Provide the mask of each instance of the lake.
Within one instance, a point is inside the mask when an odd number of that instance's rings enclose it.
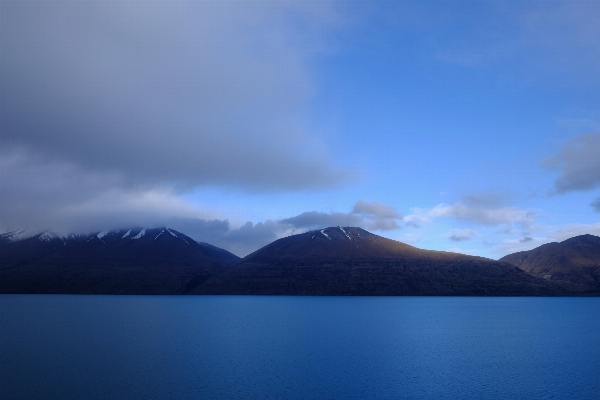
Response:
[[[168,296],[39,295],[0,295],[0,399],[339,399],[598,399],[600,388],[600,298],[405,297]]]

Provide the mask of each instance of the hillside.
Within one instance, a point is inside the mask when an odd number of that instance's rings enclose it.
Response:
[[[326,229],[309,232],[280,239],[245,257],[228,270],[213,276],[193,290],[192,293],[215,294],[284,294],[307,295],[558,295],[572,293],[586,288],[573,286],[569,289],[529,275],[509,263],[453,253],[423,250],[372,234],[360,228],[342,227],[332,227]]]
[[[531,250],[519,252],[505,256],[500,261],[508,262],[522,269],[531,275],[553,281],[563,281],[593,286],[600,289],[600,237],[589,235],[580,235],[559,243],[555,242],[546,244]]]

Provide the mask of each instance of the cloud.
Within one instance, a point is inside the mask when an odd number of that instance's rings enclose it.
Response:
[[[174,219],[167,224],[185,233],[197,240],[207,242],[231,251],[240,256],[244,256],[277,239],[294,234],[301,233],[313,229],[321,228],[326,226],[299,227],[289,223],[289,219],[277,220],[269,220],[255,224],[248,222],[240,227],[234,228],[225,220],[208,220],[184,218],[178,220]],[[600,222],[590,224],[570,224],[559,226],[549,226],[538,230],[537,234],[528,234],[520,238],[508,239],[495,243],[483,243],[491,252],[499,257],[519,251],[528,250],[550,242],[559,242],[578,235],[589,234],[600,236]],[[476,231],[469,229],[454,229],[448,238],[453,242],[459,243],[468,241],[480,234]],[[422,235],[406,234],[395,239],[415,245],[423,239]],[[467,250],[454,247],[445,250],[475,255],[482,255],[475,250]]]
[[[401,219],[400,215],[395,208],[379,203],[375,202],[367,203],[362,200],[358,200],[353,207],[352,213],[357,214],[361,214],[373,216],[381,218]]]
[[[328,213],[310,211],[285,219],[263,221],[255,223],[249,221],[240,225],[232,225],[226,215],[185,201],[177,191],[167,189],[161,186],[141,185],[128,181],[119,175],[103,172],[86,172],[74,165],[14,152],[7,155],[0,153],[0,184],[3,202],[0,208],[0,232],[26,228],[31,235],[46,230],[51,230],[59,234],[83,233],[136,226],[154,227],[168,226],[178,230],[197,240],[223,248],[240,256],[244,256],[279,238],[314,229],[332,226],[360,226],[369,230],[388,230],[398,228],[397,221],[402,218],[394,208],[378,203],[369,203],[359,200],[349,213],[332,212]]]
[[[0,2],[0,145],[5,149],[26,149],[28,153],[99,174],[112,174],[141,185],[177,185],[181,187],[204,185],[228,186],[253,191],[310,190],[340,185],[352,180],[356,174],[332,163],[326,146],[307,116],[307,108],[314,92],[309,61],[317,52],[326,51],[329,34],[343,25],[343,16],[331,2],[150,2],[90,2]]]
[[[557,226],[549,226],[539,229],[535,235],[526,236],[520,239],[508,239],[491,246],[491,251],[500,257],[517,252],[530,250],[545,244],[552,242],[560,242],[579,235],[590,234],[600,236],[600,223],[592,223],[590,224],[569,224]]]
[[[336,212],[328,213],[313,211],[309,212],[305,212],[299,215],[281,220],[281,223],[287,224],[296,228],[303,228],[310,229],[323,228],[331,226],[354,226],[359,225],[362,220],[360,216],[349,213],[342,213]]]
[[[591,203],[591,205],[595,210],[595,211],[600,213],[600,197],[596,199]]]
[[[456,219],[485,226],[493,226],[506,225],[511,226],[517,224],[526,227],[531,225],[536,215],[533,211],[521,209],[516,207],[490,207],[476,203],[465,201],[460,201],[453,204],[449,204],[441,203],[430,209],[420,208],[413,208],[413,213],[405,218],[407,221],[419,224],[431,222],[433,219],[443,217]]]
[[[354,205],[351,212],[347,213],[333,212],[328,213],[313,211],[309,212],[305,212],[297,216],[281,220],[281,223],[287,224],[296,228],[311,229],[323,228],[331,226],[360,226],[369,230],[377,230],[384,231],[398,229],[400,228],[398,222],[403,217],[392,207],[375,202],[369,203],[359,199]]]
[[[403,217],[392,207],[375,202],[369,203],[359,200],[354,205],[350,213],[332,212],[328,213],[315,211],[304,212],[292,217],[255,223],[249,221],[238,227],[232,227],[228,220],[193,218],[168,218],[166,224],[187,234],[196,240],[203,241],[228,250],[240,256],[244,256],[280,238],[312,230],[334,226],[359,226],[369,230],[390,230],[399,228],[396,221]]]
[[[576,137],[571,140],[558,150],[556,155],[549,157],[542,161],[542,166],[551,170],[557,171],[561,174],[554,182],[555,189],[557,193],[565,193],[575,191],[585,191],[594,189],[600,186],[600,133],[594,134],[587,134]]]
[[[453,229],[451,235],[447,238],[451,241],[456,242],[460,242],[470,240],[473,236],[477,235],[477,232],[471,229]]]
[[[334,2],[148,2],[0,2],[0,230],[19,228],[65,232],[86,232],[134,225],[151,226],[170,225],[203,240],[243,254],[288,232],[292,227],[271,220],[234,228],[223,213],[185,201],[186,190],[200,186],[225,187],[240,191],[308,191],[339,186],[355,179],[355,172],[336,165],[308,115],[314,90],[310,60],[316,55],[328,51],[330,34],[345,25],[344,17]]]
[[[139,185],[125,179],[118,174],[108,172],[84,171],[72,164],[33,156],[25,152],[12,152],[8,153],[0,151],[0,188],[1,186],[0,230],[29,228],[35,230],[51,229],[59,233],[87,232],[91,230],[109,229],[140,224],[155,225],[169,217],[192,218],[214,218],[217,214],[213,211],[200,208],[185,201],[175,191],[153,185]]]
[[[228,220],[209,220],[188,218],[170,219],[166,224],[167,225],[182,232],[200,242],[205,242],[227,250],[239,256],[243,257],[253,252],[277,239],[295,233],[290,227],[279,223],[278,221],[268,220],[264,222],[252,223],[250,221],[239,227],[235,228],[231,226]]]

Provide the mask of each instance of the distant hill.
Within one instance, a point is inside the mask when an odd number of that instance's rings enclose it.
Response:
[[[529,275],[509,263],[454,253],[422,250],[402,243],[375,235],[360,228],[346,227],[331,227],[280,239],[247,256],[230,268],[211,277],[194,289],[191,293],[206,294],[279,294],[310,295],[561,295],[586,291],[586,287],[574,285],[567,287],[555,284]]]
[[[105,231],[88,235],[72,235],[62,238],[48,231],[22,240],[23,232],[11,232],[0,235],[0,293],[85,293],[168,294],[186,293],[212,275],[223,271],[240,259],[234,254],[206,243],[199,243],[178,231],[164,227],[150,229],[141,227],[121,230]]]
[[[509,262],[534,276],[554,281],[564,281],[593,286],[600,289],[600,237],[587,234],[574,237],[559,243],[555,242],[540,246],[532,250],[519,252],[502,257],[500,261]]]

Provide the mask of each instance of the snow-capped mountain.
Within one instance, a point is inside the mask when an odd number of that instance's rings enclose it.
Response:
[[[11,242],[13,242],[21,240],[31,236],[32,235],[28,235],[28,230],[26,229],[19,229],[21,230],[17,230],[9,231],[4,233],[0,233],[0,243]]]
[[[0,244],[0,293],[185,293],[210,276],[223,270],[237,261],[239,257],[223,249],[204,243],[198,243],[183,233],[167,227],[155,228],[138,227],[97,232],[91,234],[61,236],[51,232],[43,232],[29,237],[21,238],[12,233],[3,234]]]
[[[357,227],[332,227],[290,236],[277,240],[242,259],[224,250],[206,243],[199,243],[182,233],[168,227],[154,228],[137,227],[125,229],[96,232],[91,234],[60,236],[48,231],[21,239],[19,232],[0,236],[0,293],[212,294],[353,295],[599,295],[597,287],[584,283],[555,281],[530,275],[510,263],[455,253],[424,250],[396,241],[381,237]],[[587,244],[575,239],[567,242],[571,248],[592,249]]]

